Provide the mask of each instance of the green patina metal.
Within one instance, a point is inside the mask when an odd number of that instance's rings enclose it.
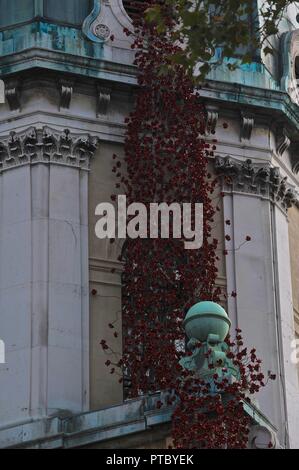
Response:
[[[195,304],[188,312],[184,321],[184,325],[186,333],[189,338],[195,338],[199,341],[203,342],[207,340],[208,336],[212,334],[219,337],[219,341],[224,341],[230,329],[231,323],[224,309],[220,305],[213,302],[206,301]]]
[[[88,33],[88,28],[100,12],[101,0],[64,0],[63,5],[57,0],[13,0],[0,0],[0,6],[6,12],[1,16],[0,25],[0,49],[1,63],[6,56],[13,56],[32,49],[42,49],[50,51],[58,51],[69,55],[97,59],[103,59],[103,41],[97,40],[95,36],[91,37]],[[66,70],[71,63],[71,60],[66,62]],[[15,73],[13,64],[9,73]],[[82,24],[85,18],[83,29]]]
[[[62,10],[58,0],[26,0],[0,0],[9,6],[7,17],[3,19],[4,28],[0,31],[0,56],[14,55],[32,48],[42,48],[46,50],[58,51],[69,54],[96,59],[108,59],[105,55],[103,40],[94,35],[90,27],[101,12],[101,0],[89,0],[84,2],[80,0],[64,0],[64,9],[67,2],[66,14],[75,16],[62,24],[55,15],[55,1],[58,9]],[[209,78],[226,82],[232,82],[252,86],[273,89],[278,89],[277,85],[262,64],[254,62],[248,65],[239,63],[236,71],[229,71],[226,64],[232,60],[221,59],[221,48],[217,49],[215,59],[216,67],[212,69]],[[81,27],[76,24],[82,12],[82,3],[86,3],[84,12],[91,11],[86,17]],[[14,73],[14,67],[12,66],[10,72]],[[8,12],[18,11],[13,15]],[[73,22],[74,26],[67,24]],[[48,19],[52,17],[57,20]],[[81,6],[77,5],[78,1]]]
[[[185,330],[189,340],[187,348],[192,352],[192,356],[183,358],[180,362],[182,367],[195,373],[202,379],[209,383],[211,387],[211,393],[217,393],[217,386],[216,382],[224,377],[231,381],[234,377],[238,377],[238,371],[227,356],[228,346],[225,340],[229,332],[231,323],[226,312],[220,305],[213,302],[201,302],[194,305],[188,312],[184,321]],[[217,380],[214,379],[217,374]]]
[[[57,51],[72,55],[99,59],[103,59],[103,48],[101,43],[94,43],[86,39],[80,29],[74,27],[51,23],[44,21],[37,21],[11,29],[5,30],[0,32],[0,56],[3,58],[8,55],[12,55],[35,48],[38,49]]]

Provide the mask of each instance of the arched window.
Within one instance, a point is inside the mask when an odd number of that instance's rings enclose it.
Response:
[[[3,27],[20,23],[25,22],[33,18],[35,14],[35,0],[0,0],[0,12],[1,10],[0,19],[0,27]]]
[[[93,0],[44,0],[44,17],[51,20],[58,21],[64,23],[77,25],[81,25],[85,19],[93,9]]]

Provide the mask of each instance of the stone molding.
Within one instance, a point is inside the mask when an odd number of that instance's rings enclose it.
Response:
[[[274,203],[279,205],[285,212],[294,205],[299,206],[298,195],[292,185],[288,183],[287,177],[282,177],[279,167],[272,167],[266,163],[255,163],[249,159],[245,161],[237,160],[229,156],[223,157],[217,156],[215,160],[215,170],[222,178],[224,192],[237,193],[242,193],[253,194],[270,200]]]
[[[118,441],[113,442],[114,439],[121,439],[123,444],[129,445],[126,439],[133,436],[135,446],[145,445],[145,437],[149,441],[149,432],[153,432],[155,440],[167,438],[170,434],[170,425],[175,406],[167,406],[157,409],[157,402],[164,398],[162,393],[157,393],[136,398],[113,407],[104,408],[98,411],[93,411],[68,416],[63,412],[52,417],[12,426],[8,429],[2,428],[0,432],[0,449],[20,448],[25,449],[75,449],[84,446],[91,446],[96,444],[108,446],[109,440],[112,446]],[[257,448],[257,439],[259,431],[266,432],[277,449],[280,447],[277,435],[277,431],[262,414],[258,408],[251,404],[243,402],[244,411],[250,419],[250,435],[252,448]]]
[[[0,172],[23,165],[40,163],[57,164],[87,170],[89,169],[90,161],[96,150],[98,143],[98,138],[90,136],[89,134],[73,134],[68,129],[62,130],[56,130],[49,127],[37,128],[31,127],[22,132],[10,132],[9,136],[5,137],[0,137]]]

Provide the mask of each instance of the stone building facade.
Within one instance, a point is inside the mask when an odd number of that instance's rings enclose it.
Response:
[[[124,0],[0,0],[0,77],[5,83],[5,103],[0,104],[0,338],[5,342],[6,362],[0,366],[0,447],[55,448],[167,448],[171,409],[157,410],[155,396],[124,402],[122,385],[107,370],[99,341],[109,335],[108,323],[117,319],[121,328],[121,265],[118,259],[119,247],[97,239],[94,230],[96,222],[95,209],[99,203],[109,201],[114,187],[112,154],[123,155],[124,121],[133,105],[136,77],[130,41],[122,29],[131,28],[130,9]],[[219,284],[239,294],[229,298],[227,308],[234,326],[242,327],[248,344],[253,344],[264,361],[264,369],[277,373],[278,379],[263,391],[256,406],[247,408],[253,423],[250,446],[258,446],[260,432],[268,433],[276,447],[299,448],[299,389],[298,368],[294,360],[294,340],[299,338],[299,205],[298,201],[299,143],[299,93],[297,84],[299,56],[299,8],[293,6],[286,13],[274,42],[276,55],[264,57],[260,54],[254,63],[229,71],[224,61],[213,68],[202,90],[202,97],[207,107],[207,139],[214,128],[218,141],[216,158],[210,161],[211,171],[224,176],[222,189],[226,195],[215,229],[222,246],[232,254],[219,262]],[[121,340],[114,339],[113,349],[121,351]],[[242,242],[249,233],[253,241],[243,246]],[[225,219],[233,221],[230,227],[225,226]],[[225,233],[230,235],[231,241],[225,241]]]

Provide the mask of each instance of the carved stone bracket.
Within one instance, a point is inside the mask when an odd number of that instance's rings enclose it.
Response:
[[[292,171],[296,174],[298,174],[299,172],[299,161],[298,161],[294,162],[294,163],[292,167]]]
[[[292,142],[290,148],[290,152],[292,168],[293,173],[297,175],[299,172],[299,142]]]
[[[248,193],[255,194],[268,199],[282,207],[285,211],[294,205],[299,205],[298,199],[298,195],[293,187],[288,183],[287,178],[282,176],[279,168],[263,164],[253,163],[250,159],[242,162],[229,157],[221,157],[217,156],[215,160],[215,168],[217,172],[222,178],[224,190],[230,192]]]
[[[74,84],[73,81],[67,80],[63,80],[63,79],[59,81],[60,99],[60,109],[69,109],[73,93],[73,88]]]
[[[245,140],[249,141],[251,138],[252,132],[254,125],[254,115],[250,113],[246,112],[243,112],[241,116],[241,140]]]
[[[107,6],[109,8],[109,0],[94,0],[94,6],[92,11],[88,17],[84,21],[82,29],[87,38],[92,41],[103,44],[109,39],[111,35],[111,31],[106,22],[105,14]]]
[[[277,153],[280,157],[283,156],[284,152],[287,151],[290,146],[291,142],[291,141],[287,133],[287,130],[282,125],[282,128],[278,131],[277,135],[276,148]]]
[[[215,133],[216,128],[219,116],[219,109],[216,107],[211,106],[207,106],[206,109],[206,134],[209,135]]]
[[[52,163],[89,170],[90,160],[94,154],[98,144],[98,138],[85,134],[73,134],[67,129],[62,131],[56,130],[46,127],[39,129],[32,127],[21,133],[11,132],[8,137],[0,138],[0,172],[26,164],[45,163]]]
[[[19,111],[21,110],[20,97],[20,84],[18,80],[11,80],[6,83],[5,88],[5,96],[6,98],[11,111]]]
[[[107,88],[108,87],[97,86],[97,117],[103,116],[107,115],[109,106],[111,101],[111,89]]]

